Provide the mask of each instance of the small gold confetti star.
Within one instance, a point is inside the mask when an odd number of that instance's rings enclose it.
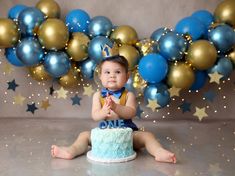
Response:
[[[56,91],[58,100],[59,98],[63,98],[66,99],[67,98],[67,94],[69,92],[62,87],[60,89]]]
[[[172,86],[174,87],[172,87],[169,89],[168,90],[170,94],[170,97],[177,96],[179,96],[179,91],[180,93],[181,88],[179,88]]]
[[[158,101],[154,100],[148,99],[148,105],[146,107],[152,108],[151,109],[154,113],[156,109],[157,108],[161,106],[156,102]]]
[[[219,72],[215,72],[211,74],[208,74],[210,78],[210,83],[215,82],[218,84],[220,84],[220,79],[224,76],[218,73]]]
[[[222,171],[222,170],[219,165],[219,163],[214,163],[216,164],[209,164],[209,167],[208,172],[212,175],[216,175],[220,172]]]
[[[85,85],[83,95],[86,95],[90,97],[94,92],[93,87],[92,89],[92,85],[90,85],[86,87]]]
[[[198,118],[200,122],[203,118],[208,116],[206,112],[205,111],[205,107],[201,108],[196,107],[196,111],[193,115],[198,117]]]
[[[21,105],[22,106],[24,101],[25,101],[26,98],[24,97],[19,93],[19,94],[13,97],[15,104]]]
[[[14,70],[14,68],[11,68],[13,67],[9,64],[5,64],[3,67],[3,71],[7,74],[11,74]]]
[[[43,110],[48,110],[46,109],[50,106],[48,98],[47,100],[44,101],[43,99],[41,103],[41,108],[45,109]]]

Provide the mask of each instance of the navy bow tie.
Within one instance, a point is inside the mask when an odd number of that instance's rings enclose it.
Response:
[[[122,88],[116,91],[112,91],[105,88],[102,88],[101,92],[101,96],[104,98],[108,95],[112,95],[116,98],[119,99],[120,98],[122,94],[125,89],[125,87]]]

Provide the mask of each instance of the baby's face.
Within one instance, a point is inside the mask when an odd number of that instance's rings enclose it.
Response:
[[[113,91],[123,88],[126,83],[128,79],[128,72],[127,74],[125,68],[118,63],[113,62],[109,61],[107,61],[102,64],[100,78],[101,81],[103,86],[108,89]]]

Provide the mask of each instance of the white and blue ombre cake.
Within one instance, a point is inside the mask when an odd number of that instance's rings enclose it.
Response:
[[[123,127],[125,128],[106,128],[104,129],[100,128],[96,128],[92,129],[91,134],[91,143],[92,149],[87,154],[88,159],[94,161],[111,163],[114,162],[124,162],[135,159],[136,155],[136,154],[133,149],[133,131],[131,128],[127,128]]]

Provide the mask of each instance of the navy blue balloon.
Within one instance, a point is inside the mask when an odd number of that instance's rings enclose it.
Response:
[[[235,33],[233,29],[233,28],[228,25],[224,24],[222,24],[210,30],[208,34],[208,39],[215,45],[216,49],[223,53],[225,53],[231,49],[235,43],[234,37],[235,39]]]
[[[88,46],[88,53],[90,58],[95,60],[98,63],[104,59],[105,58],[102,54],[102,47],[103,49],[105,45],[107,45],[112,48],[114,44],[114,42],[108,38],[107,38],[103,36],[98,36],[94,38],[90,41],[90,42]]]
[[[27,38],[22,39],[22,41],[18,43],[18,44],[16,48],[16,53],[18,58],[27,66],[34,66],[38,64],[42,61],[44,54],[44,52],[39,42],[36,38],[31,37],[27,37]]]
[[[170,61],[173,61],[182,59],[186,50],[187,50],[188,44],[188,43],[185,38],[181,37],[183,36],[178,35],[174,32],[169,32],[161,37],[159,41],[159,48],[160,54]]]
[[[155,41],[159,41],[162,36],[163,35],[171,31],[169,30],[171,29],[169,29],[165,27],[166,28],[160,28],[156,30],[152,33],[150,38]]]
[[[5,50],[5,54],[6,58],[11,64],[15,66],[20,67],[24,66],[24,65],[17,56],[16,53],[16,48],[6,48]]]
[[[8,14],[8,18],[9,18],[13,20],[18,20],[19,15],[21,12],[22,11],[27,8],[27,6],[20,4],[18,4],[14,6],[9,10]]]
[[[66,74],[67,74],[71,67],[71,64],[68,56],[65,52],[59,51],[55,52],[54,50],[53,52],[49,52],[45,57],[44,66],[45,69],[52,77],[57,78],[62,76]]]
[[[198,90],[202,88],[205,84],[207,79],[207,73],[208,72],[204,71],[197,70],[195,73],[195,79],[193,84],[190,88],[190,90]]]
[[[36,30],[42,23],[45,20],[43,12],[42,12],[38,9],[34,7],[28,7],[21,11],[18,18],[19,26],[21,33],[25,36],[33,36],[35,32],[35,28]]]
[[[104,16],[97,16],[93,18],[92,19],[88,27],[88,31],[90,36],[92,37],[99,36],[109,36],[112,30],[113,26],[111,20]]]
[[[168,90],[166,85],[162,83],[157,83],[159,84],[151,84],[146,87],[144,91],[144,98],[147,103],[148,101],[148,99],[157,101],[157,102],[161,107],[162,108],[169,104],[170,102],[170,94]]]
[[[88,13],[83,10],[79,9],[75,9],[77,10],[73,10],[69,12],[66,16],[65,22],[66,20],[66,25],[68,25],[69,31],[70,32],[82,32],[87,33],[88,31],[88,26],[90,22],[90,17]]]
[[[203,23],[206,27],[208,29],[210,25],[214,22],[214,18],[213,14],[206,10],[197,10],[199,11],[195,11],[191,16],[197,19]]]
[[[189,34],[192,38],[193,41],[197,40],[201,38],[205,35],[206,31],[207,30],[205,25],[199,20],[197,18],[191,17],[188,17],[184,18],[177,23],[175,27],[175,31],[181,34]]]
[[[159,54],[155,54],[151,53],[152,54],[147,54],[146,56],[142,57],[139,63],[139,72],[142,78],[146,81],[150,83],[158,83],[164,79],[165,78],[168,71],[168,64],[165,58],[163,57]]]
[[[84,78],[87,79],[93,79],[94,73],[95,70],[97,65],[95,61],[92,59],[89,58],[87,59],[81,63],[80,69],[81,67],[81,72]]]
[[[208,73],[213,73],[217,72],[222,75],[224,76],[222,78],[224,79],[229,77],[233,70],[233,64],[231,60],[229,58],[225,57],[221,57],[219,58],[218,58],[217,62],[213,67],[208,70]]]

